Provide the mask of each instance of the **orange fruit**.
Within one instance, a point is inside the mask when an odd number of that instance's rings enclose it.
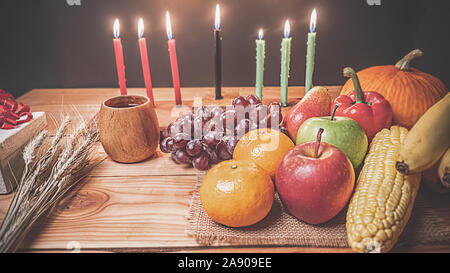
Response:
[[[274,186],[270,177],[254,163],[246,161],[227,160],[220,163],[211,168],[203,179],[200,189],[200,200],[207,214],[215,221],[221,224],[232,227],[239,227],[248,226],[256,223],[263,219],[269,212],[272,206],[274,198]]]
[[[284,156],[291,148],[295,146],[291,139],[284,134],[274,129],[264,128],[253,130],[244,135],[238,142],[233,153],[233,159],[238,160],[246,160],[254,162],[268,173],[272,177],[274,177],[277,168]]]

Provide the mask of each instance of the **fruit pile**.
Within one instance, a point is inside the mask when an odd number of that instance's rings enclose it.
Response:
[[[215,221],[224,225],[234,227],[248,226],[256,223],[262,220],[269,212],[273,203],[275,186],[271,178],[275,176],[276,169],[283,157],[294,145],[291,139],[285,134],[271,128],[260,128],[249,132],[242,137],[238,142],[233,153],[233,159],[224,161],[212,167],[203,179],[200,189],[200,197],[203,207],[208,215]]]
[[[450,192],[450,93],[438,83],[438,92],[429,99],[430,104],[425,106],[420,96],[409,94],[411,101],[398,100],[406,95],[396,89],[389,90],[385,98],[379,91],[364,90],[355,69],[348,67],[343,70],[344,76],[350,77],[354,88],[332,100],[326,88],[318,86],[313,88],[294,106],[287,112],[283,120],[283,133],[268,127],[263,121],[256,124],[257,129],[251,130],[239,139],[234,148],[223,160],[208,171],[200,188],[200,199],[206,213],[216,222],[231,227],[242,227],[252,225],[264,219],[270,211],[276,191],[286,211],[300,220],[310,224],[322,224],[332,219],[349,204],[346,216],[347,241],[353,250],[359,252],[388,252],[395,244],[409,220],[424,172],[422,181],[431,189],[438,192]],[[403,70],[399,68],[392,68],[395,72],[397,84],[410,91],[414,86],[401,78],[417,74],[417,70]],[[410,102],[424,106],[415,118],[402,120],[402,114],[418,111],[418,107]],[[247,106],[240,96],[232,104]],[[245,119],[252,125],[250,117],[256,114],[251,111]],[[405,123],[412,125],[410,132],[405,127]],[[402,113],[399,109],[409,109]],[[241,122],[233,121],[239,126]],[[258,103],[259,108],[265,107]]]
[[[277,101],[267,105],[263,104],[256,95],[250,95],[245,98],[243,96],[239,96],[234,99],[231,106],[224,107],[216,106],[201,107],[195,108],[193,112],[185,114],[178,118],[167,127],[161,131],[160,144],[161,151],[165,153],[171,153],[172,160],[178,164],[183,164],[192,165],[199,170],[206,170],[212,165],[231,158],[235,147],[240,138],[248,132],[255,129],[262,128],[272,128],[287,134],[286,129],[279,125],[282,120],[282,115],[280,105]]]

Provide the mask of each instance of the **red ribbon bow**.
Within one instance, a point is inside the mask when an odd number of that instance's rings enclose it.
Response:
[[[17,103],[12,95],[4,90],[0,89],[0,129],[14,129],[18,125],[27,122],[33,118],[32,114],[31,114],[29,106],[21,102]],[[21,118],[26,115],[26,118]]]

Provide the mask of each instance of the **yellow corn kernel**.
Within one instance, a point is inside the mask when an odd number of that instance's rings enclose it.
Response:
[[[396,171],[395,163],[399,154],[400,146],[409,130],[398,126],[393,126],[389,129],[384,129],[377,134],[371,144],[362,169],[358,178],[356,190],[350,202],[346,218],[347,240],[352,249],[357,252],[387,252],[391,249],[398,239],[410,217],[420,183],[421,174],[406,176]]]

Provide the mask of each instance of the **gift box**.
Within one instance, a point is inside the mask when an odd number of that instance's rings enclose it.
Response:
[[[19,125],[15,128],[6,130],[4,129],[0,129],[0,194],[6,194],[12,191],[20,180],[24,167],[24,163],[22,153],[24,147],[34,136],[45,128],[47,124],[46,116],[44,112],[33,112],[33,118],[28,122]]]

